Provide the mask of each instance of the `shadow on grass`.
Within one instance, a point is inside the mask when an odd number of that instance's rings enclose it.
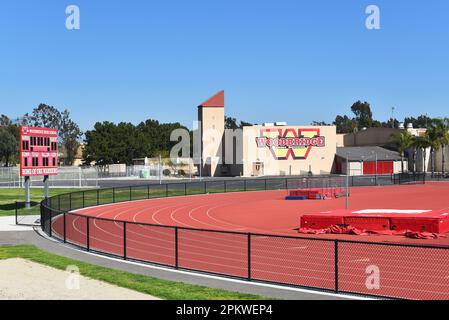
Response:
[[[11,203],[1,204],[0,206],[0,210],[8,211],[12,211],[16,209],[16,205],[15,201]],[[25,209],[25,202],[18,202],[17,205],[18,206],[17,208],[20,209]],[[31,207],[35,207],[40,205],[40,202],[32,201],[30,201],[30,205]]]

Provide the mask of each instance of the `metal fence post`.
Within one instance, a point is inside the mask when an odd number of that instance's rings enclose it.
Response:
[[[150,197],[150,186],[151,185],[147,184],[147,199],[151,198]]]
[[[224,184],[224,193],[227,193],[227,185],[226,180],[223,180]]]
[[[166,188],[165,192],[166,190],[166,197],[168,197],[168,184],[167,182],[165,186],[166,186],[165,190]]]
[[[18,203],[16,200],[15,205],[15,223],[17,226],[18,222]]]
[[[72,209],[72,193],[69,193],[69,211],[73,210]]]
[[[49,209],[49,237],[52,237],[52,211],[53,210]]]
[[[129,189],[129,200],[132,201],[132,186],[130,186]]]
[[[246,183],[246,178],[244,181],[244,190],[246,193],[247,188]]]
[[[85,191],[82,191],[82,206],[84,209],[85,205]]]
[[[125,222],[127,221],[123,222],[123,259],[126,260],[127,258],[127,250],[126,233],[126,229],[127,223]]]
[[[113,203],[115,203],[115,187],[113,187],[112,190]]]
[[[248,233],[247,240],[247,245],[248,262],[248,280],[251,280],[252,277],[251,272],[251,233]]]
[[[184,183],[184,185],[185,197],[187,194],[187,183]]]
[[[338,293],[339,291],[339,269],[338,271],[339,265],[339,257],[338,240],[335,240],[334,245],[334,250],[335,274],[335,292]]]
[[[97,205],[99,205],[99,189],[98,188],[96,193],[97,195]]]
[[[175,227],[175,268],[178,269],[179,269],[179,250],[178,241],[179,243],[178,237],[179,239],[178,232],[178,227]]]
[[[204,194],[207,194],[207,183],[208,182],[204,181]]]

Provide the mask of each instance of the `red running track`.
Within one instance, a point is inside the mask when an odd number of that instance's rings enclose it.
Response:
[[[321,201],[285,201],[286,190],[202,195],[145,200],[100,206],[83,209],[75,213],[83,216],[66,215],[66,237],[68,241],[86,247],[87,243],[87,215],[89,218],[89,245],[91,249],[124,256],[124,222],[99,220],[104,218],[131,222],[126,224],[126,256],[130,258],[172,266],[176,265],[175,242],[175,229],[156,225],[162,225],[217,230],[298,236],[296,230],[301,215],[342,208],[345,202],[344,198]],[[390,246],[372,244],[339,242],[338,253],[339,289],[343,291],[421,299],[449,299],[449,249]],[[329,239],[350,239],[355,241],[402,242],[449,244],[448,238],[433,240],[413,240],[395,236],[375,236],[363,237],[326,235],[312,236],[308,239],[252,235],[251,240],[251,278],[261,280],[334,290],[335,286],[335,242]],[[178,229],[178,266],[184,268],[219,273],[241,277],[248,277],[248,235]],[[351,188],[350,207],[356,209],[407,209],[440,210],[449,208],[449,183],[430,183],[423,185]],[[380,273],[380,289],[370,289],[367,285],[367,268],[377,267]],[[63,235],[63,219],[54,219],[53,233]],[[143,226],[132,222],[153,224],[157,226]]]

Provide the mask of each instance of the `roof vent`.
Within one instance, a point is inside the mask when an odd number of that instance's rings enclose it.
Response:
[[[270,127],[274,126],[274,123],[263,123],[263,126],[266,127]]]
[[[287,126],[287,122],[276,122],[275,125],[278,126]]]
[[[399,128],[400,129],[404,129],[405,127],[403,122],[399,123],[398,129]]]

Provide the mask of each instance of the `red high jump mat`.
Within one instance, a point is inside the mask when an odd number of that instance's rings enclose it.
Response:
[[[419,232],[444,233],[449,231],[449,211],[415,210],[377,209],[366,209],[362,210],[341,210],[322,212],[312,215],[305,215],[301,217],[300,224],[301,228],[316,229],[325,229],[335,225],[349,225],[361,230],[382,231],[389,230],[398,231],[402,231],[406,230]]]

